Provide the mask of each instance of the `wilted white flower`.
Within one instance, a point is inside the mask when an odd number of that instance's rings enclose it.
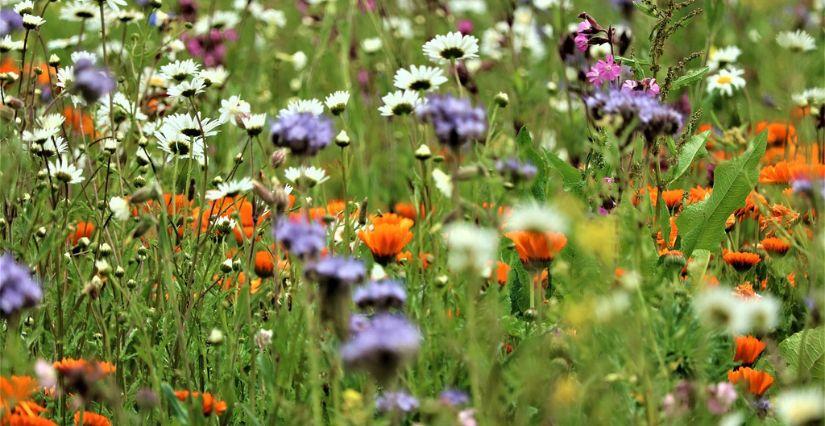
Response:
[[[228,99],[221,100],[221,106],[219,110],[220,114],[219,121],[222,123],[232,122],[233,124],[237,124],[237,118],[250,114],[251,110],[251,107],[249,103],[244,101],[237,95],[233,95]]]
[[[267,347],[271,345],[272,340],[273,336],[273,330],[261,329],[255,334],[254,339],[255,343],[259,350],[263,350]]]

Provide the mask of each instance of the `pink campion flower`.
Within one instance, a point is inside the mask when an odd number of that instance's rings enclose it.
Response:
[[[612,55],[608,55],[605,60],[600,60],[594,65],[590,69],[586,74],[586,76],[591,84],[597,86],[601,86],[606,82],[611,81],[619,77],[622,71],[621,65],[614,62],[614,59]]]
[[[657,97],[661,91],[659,86],[654,78],[646,78],[638,81],[636,80],[627,80],[622,84],[621,90],[625,92],[640,91],[652,97]]]
[[[574,41],[578,50],[582,52],[586,51],[589,43],[589,38],[586,32],[592,28],[590,21],[584,20],[579,23],[577,28],[576,35]]]
[[[462,19],[457,22],[457,28],[459,32],[463,35],[469,35],[472,33],[474,26],[472,21],[468,19]]]
[[[212,29],[206,34],[195,36],[190,36],[185,34],[181,37],[185,44],[190,55],[202,59],[204,63],[207,67],[214,67],[223,64],[227,49],[226,42],[238,40],[237,32],[233,29],[228,29],[223,31],[216,29]]]

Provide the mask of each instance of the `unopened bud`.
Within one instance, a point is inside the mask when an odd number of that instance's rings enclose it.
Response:
[[[499,107],[504,108],[508,106],[509,102],[509,97],[506,93],[502,92],[499,92],[495,97],[494,99],[496,103]]]

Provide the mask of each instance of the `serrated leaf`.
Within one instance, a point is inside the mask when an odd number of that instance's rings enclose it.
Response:
[[[675,80],[671,86],[671,90],[676,90],[694,83],[702,78],[709,72],[710,68],[706,66],[702,68],[689,70],[689,71],[680,77]]]
[[[695,249],[704,249],[712,251],[719,251],[719,244],[724,236],[726,220],[734,210],[743,206],[745,199],[756,184],[758,177],[760,160],[765,152],[767,134],[764,132],[755,138],[748,150],[740,156],[724,163],[715,169],[715,180],[712,193],[709,198],[701,202],[688,206],[681,214],[677,221],[677,225],[681,235],[681,249],[687,259]]]
[[[189,418],[188,411],[184,409],[180,402],[176,396],[173,389],[166,383],[161,384],[161,388],[164,398],[169,406],[172,410],[173,414],[181,423],[185,425],[189,423]]]
[[[804,380],[812,379],[820,383],[825,379],[825,325],[814,329],[805,329],[787,338],[779,344],[780,353],[788,365],[790,371],[798,377]]]
[[[529,286],[532,285],[530,275],[523,266],[516,251],[512,249],[508,262],[511,268],[511,272],[509,276],[508,285],[511,303],[511,312],[515,315],[520,315],[529,309]]]
[[[685,173],[699,153],[705,151],[705,144],[708,137],[709,138],[710,130],[694,135],[684,144],[678,155],[677,164],[672,173],[668,183],[672,184],[677,180]]]

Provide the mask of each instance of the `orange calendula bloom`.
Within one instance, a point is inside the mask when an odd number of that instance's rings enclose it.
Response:
[[[758,134],[766,130],[767,130],[767,143],[774,146],[783,145],[787,143],[794,144],[797,142],[797,136],[795,127],[789,123],[773,122],[759,121],[754,128],[754,134]]]
[[[2,414],[9,413],[27,416],[37,416],[46,409],[28,399],[36,392],[38,386],[35,380],[29,376],[13,376],[9,378],[0,376],[0,425],[5,425],[6,418]]]
[[[83,137],[90,139],[96,138],[96,132],[94,126],[94,122],[91,114],[82,111],[82,110],[73,108],[70,106],[66,106],[63,111],[63,115],[70,129],[75,133]]]
[[[753,285],[748,281],[747,281],[739,285],[734,288],[734,292],[738,297],[746,299],[755,297],[758,295],[753,288]]]
[[[403,202],[398,202],[393,207],[393,211],[394,213],[411,220],[416,220],[418,216],[418,212],[415,206],[411,203]],[[424,211],[422,205],[421,212],[423,216]]]
[[[709,197],[712,192],[712,188],[706,188],[699,186],[690,189],[688,196],[688,204],[692,204],[703,201],[708,197]]]
[[[96,228],[94,224],[90,222],[80,221],[76,223],[73,232],[69,235],[68,240],[72,245],[76,245],[81,238],[91,238]]]
[[[786,254],[790,248],[790,244],[783,239],[775,237],[769,237],[762,240],[761,243],[762,248],[766,251],[773,254],[782,255]]]
[[[221,281],[221,286],[223,290],[230,290],[236,287],[243,288],[247,282],[247,278],[245,272],[239,272],[236,277],[228,276]],[[250,285],[250,294],[255,294],[260,290],[262,283],[262,279],[258,278],[259,279],[252,279]],[[218,279],[218,276],[214,276],[213,279]]]
[[[62,375],[66,375],[76,373],[95,372],[104,375],[112,374],[116,371],[116,367],[111,363],[103,361],[88,361],[84,359],[65,358],[61,360],[53,362],[53,367]]]
[[[767,345],[753,336],[740,336],[735,339],[736,348],[733,361],[741,363],[746,366],[752,365],[758,358]]]
[[[372,229],[365,231],[363,230],[358,232],[358,237],[365,243],[372,253],[375,259],[379,264],[386,265],[394,259],[413,238],[413,234],[410,230],[413,224],[412,220],[393,214],[385,214],[385,215],[372,218],[373,225]]]
[[[82,415],[82,424],[81,421],[81,412],[76,412],[74,416],[74,424],[77,426],[111,426],[111,422],[109,419],[102,415],[88,411],[84,411]]]
[[[175,392],[175,396],[181,401],[185,402],[191,399],[194,400],[199,398],[202,402],[202,411],[205,416],[208,416],[214,413],[219,416],[223,414],[227,409],[227,403],[215,397],[210,393],[206,392],[201,393],[199,392],[191,392],[187,390],[179,390]]]
[[[57,426],[57,423],[45,418],[37,416],[33,416],[16,413],[9,416],[4,417],[0,420],[0,424],[4,426]]]
[[[737,252],[725,251],[723,254],[723,261],[741,273],[750,269],[762,260],[758,254],[746,252]]]
[[[505,236],[514,242],[521,261],[526,264],[529,263],[546,263],[552,261],[567,244],[567,238],[563,233],[552,232],[522,231],[507,232]]]
[[[774,378],[768,373],[752,369],[749,367],[742,367],[728,372],[728,381],[735,385],[741,382],[747,385],[747,391],[757,397],[761,396],[770,388],[774,381]]]
[[[497,283],[501,286],[503,286],[507,284],[509,278],[509,274],[511,267],[506,263],[501,261],[497,261],[495,275]]]

